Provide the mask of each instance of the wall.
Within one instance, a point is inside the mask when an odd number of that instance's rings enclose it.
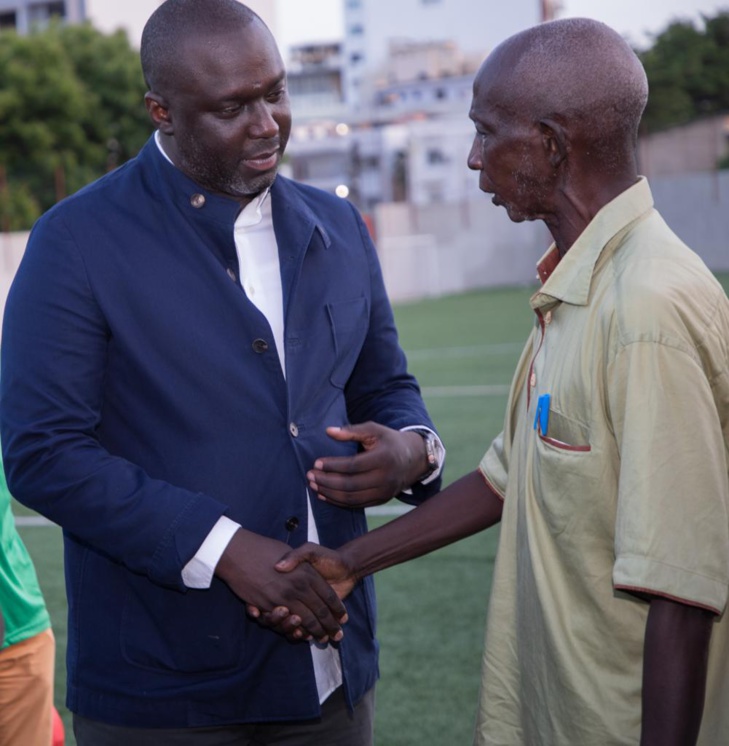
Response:
[[[375,211],[376,241],[387,288],[393,301],[400,302],[457,293],[482,287],[531,284],[536,282],[535,265],[552,240],[542,223],[511,223],[503,209],[494,207],[483,194],[470,200],[457,204],[437,203],[419,207],[405,203],[379,204]],[[657,207],[673,230],[704,259],[714,272],[729,272],[729,171],[654,178],[651,184]],[[27,242],[28,233],[0,234],[0,322],[6,296]]]
[[[641,137],[638,146],[638,156],[640,172],[652,180],[659,177],[714,170],[719,160],[729,153],[729,115],[718,115],[682,126]]]
[[[377,245],[386,285],[392,300],[396,302],[457,293],[480,287],[530,284],[536,282],[535,264],[550,244],[550,238],[542,223],[512,224],[504,211],[493,206],[484,196],[460,204],[438,203],[422,206],[403,203],[383,204],[376,207]]]
[[[13,278],[23,255],[29,234],[28,232],[18,232],[16,233],[0,233],[0,329],[1,331],[5,301]]]
[[[456,293],[481,287],[535,283],[535,264],[552,241],[542,223],[511,223],[503,209],[494,207],[483,194],[457,205],[440,203],[419,207],[406,204],[381,204],[376,208],[375,217],[378,250],[388,291],[394,302]],[[674,231],[716,272],[729,272],[729,171],[713,172],[651,179],[650,183],[657,208]]]
[[[672,229],[693,249],[700,255],[714,272],[729,272],[729,170],[704,173],[652,179],[651,184],[656,206]]]

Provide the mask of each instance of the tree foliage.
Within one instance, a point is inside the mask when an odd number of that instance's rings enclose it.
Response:
[[[0,32],[0,187],[0,227],[27,228],[40,213],[54,204],[57,198],[71,193],[137,153],[150,134],[151,128],[143,103],[145,88],[137,52],[133,50],[123,32],[105,35],[88,25],[72,26],[53,25],[46,30],[22,37],[11,31]]]
[[[729,10],[720,12],[714,17],[703,16],[703,28],[698,28],[691,22],[673,22],[662,32],[656,36],[651,47],[639,53],[648,77],[650,94],[642,125],[648,133],[687,122],[697,118],[729,110]]]

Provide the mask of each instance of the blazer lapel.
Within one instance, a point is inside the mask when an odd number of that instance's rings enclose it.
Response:
[[[331,242],[328,235],[315,214],[303,200],[294,185],[282,176],[278,175],[271,189],[273,226],[278,246],[285,320],[307,250],[314,242],[321,241],[323,248],[328,248]]]

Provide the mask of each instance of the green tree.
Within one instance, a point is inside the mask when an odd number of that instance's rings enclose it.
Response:
[[[650,95],[642,125],[647,133],[687,122],[697,118],[729,110],[729,10],[720,12],[714,17],[703,17],[703,28],[697,28],[692,22],[680,21],[672,23],[662,32],[656,36],[651,47],[639,54],[645,68],[649,83]]]
[[[107,36],[87,25],[77,26],[55,25],[41,32],[21,37],[11,31],[0,32],[0,166],[3,170],[5,196],[0,200],[4,225],[27,228],[39,211],[47,210],[60,197],[70,194],[138,152],[152,130],[142,102],[145,89],[138,57],[122,31]]]
[[[68,54],[77,76],[82,83],[88,95],[83,126],[94,141],[105,146],[105,167],[113,167],[135,155],[143,145],[153,130],[143,102],[143,96],[146,91],[138,52],[130,47],[126,34],[122,30],[106,36],[88,25],[62,26],[58,31],[60,40]]]

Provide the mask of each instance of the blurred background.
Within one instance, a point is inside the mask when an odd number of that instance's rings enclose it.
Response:
[[[477,189],[478,177],[465,166],[474,131],[468,116],[474,72],[491,49],[510,34],[545,20],[580,15],[602,20],[624,35],[641,57],[649,78],[650,100],[640,132],[640,171],[649,177],[656,203],[670,225],[729,287],[729,0],[509,0],[251,0],[248,4],[262,16],[275,35],[288,69],[294,124],[283,167],[286,174],[351,200],[362,212],[376,243],[403,344],[448,451],[446,483],[473,469],[501,424],[511,374],[534,317],[528,306],[537,260],[551,240],[539,223],[514,224]],[[0,0],[0,310],[35,219],[59,200],[135,155],[150,135],[138,50],[143,24],[159,3],[155,0]],[[483,628],[498,530],[493,530],[377,576],[382,679],[378,687],[377,746],[450,746],[469,743],[477,697]],[[35,563],[57,637],[56,705],[66,725],[66,745],[73,746],[65,700],[66,611],[61,529],[14,503],[19,529]],[[374,526],[388,519],[387,507],[369,518]]]
[[[283,170],[289,175],[349,199],[362,211],[376,241],[390,296],[397,302],[445,295],[479,287],[531,283],[534,265],[549,241],[541,223],[514,225],[477,192],[477,178],[465,165],[474,129],[467,117],[474,74],[489,50],[510,34],[546,19],[581,15],[603,20],[625,36],[643,58],[652,92],[643,125],[639,152],[641,171],[650,178],[657,205],[676,232],[718,272],[729,267],[729,1],[690,0],[513,0],[507,3],[478,0],[250,0],[251,5],[274,31],[287,67],[295,123]],[[5,295],[34,219],[56,201],[135,155],[152,131],[142,101],[144,90],[137,54],[142,28],[158,0],[0,0],[0,252],[0,301]]]

